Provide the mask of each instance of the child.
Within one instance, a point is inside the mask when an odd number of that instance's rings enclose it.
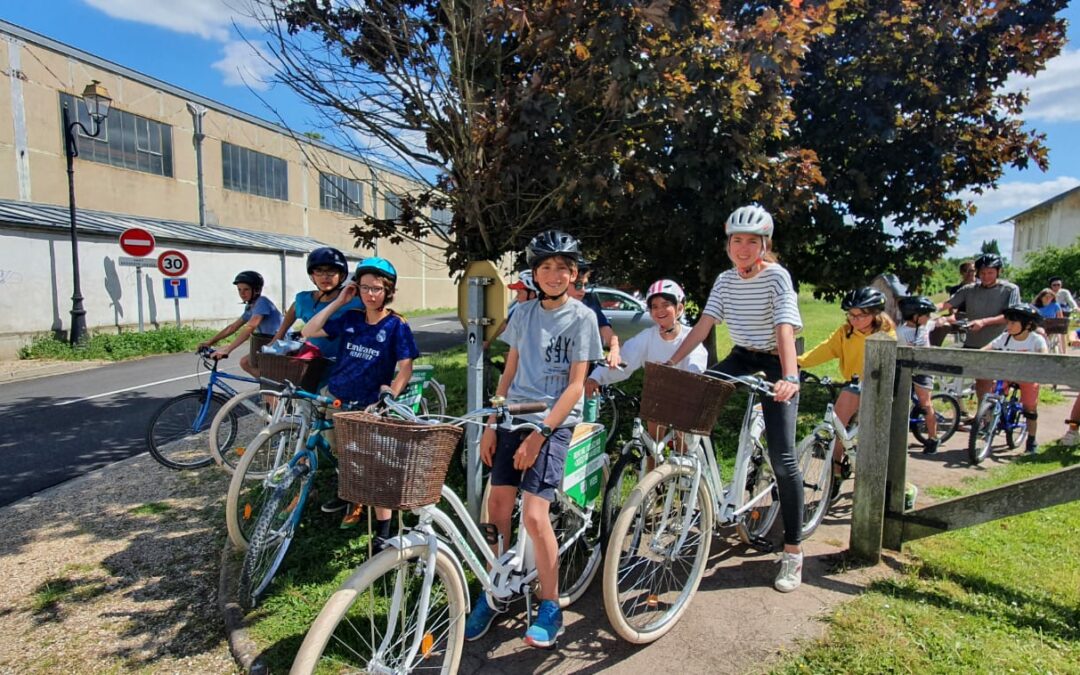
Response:
[[[348,278],[348,263],[343,253],[336,249],[328,247],[323,247],[311,251],[307,257],[307,269],[309,277],[317,290],[297,293],[273,339],[282,339],[298,319],[306,323],[339,296]],[[340,340],[334,340],[328,338],[313,338],[309,341],[318,347],[323,358],[336,359]],[[337,311],[332,318],[336,318],[347,311],[364,309],[364,304],[355,297]]]
[[[763,371],[773,383],[774,397],[762,402],[770,460],[778,485],[785,544],[774,586],[779,592],[792,592],[800,586],[803,560],[801,545],[804,491],[802,478],[794,447],[799,384],[794,333],[802,327],[796,295],[788,272],[776,262],[770,251],[774,227],[772,217],[760,206],[751,205],[737,208],[725,222],[726,252],[734,267],[718,275],[700,319],[666,365],[679,363],[704,341],[715,324],[726,321],[735,347],[715,368],[731,375],[746,375]]]
[[[1080,439],[1080,394],[1074,399],[1074,403],[1071,409],[1069,417],[1066,421],[1068,428],[1067,432],[1060,441],[1063,446],[1070,447],[1075,447]]]
[[[245,307],[241,317],[223,329],[210,339],[200,344],[200,348],[209,347],[234,334],[238,336],[225,347],[214,351],[211,357],[217,360],[225,358],[239,347],[251,336],[262,338],[262,342],[267,343],[278,329],[282,320],[282,314],[270,299],[262,295],[264,280],[260,273],[248,270],[237,274],[233,282]],[[254,350],[251,354],[242,358],[240,364],[243,369],[254,377],[258,377],[258,353]]]
[[[903,322],[896,330],[899,345],[926,347],[931,346],[930,334],[936,327],[937,322],[929,317],[937,310],[936,303],[924,296],[911,296],[900,299],[898,303]],[[938,448],[937,429],[937,418],[932,406],[931,396],[933,385],[933,378],[926,374],[917,374],[912,377],[913,389],[918,405],[923,409],[927,431],[927,439],[924,443],[923,454],[935,454]]]
[[[541,299],[527,302],[516,309],[501,339],[509,345],[505,368],[496,390],[497,395],[520,400],[542,400],[549,404],[547,412],[525,417],[541,426],[539,431],[511,432],[496,429],[492,418],[479,443],[482,462],[491,467],[490,517],[505,542],[510,542],[510,520],[518,488],[523,492],[522,509],[525,527],[534,544],[540,603],[535,620],[524,635],[526,643],[535,647],[553,647],[563,630],[558,587],[558,545],[549,516],[550,503],[562,481],[566,457],[574,425],[581,420],[584,382],[590,361],[603,357],[595,315],[586,307],[566,294],[578,274],[579,246],[575,238],[555,230],[539,233],[527,246],[526,257]],[[486,633],[497,614],[485,593],[477,601],[466,623],[465,638],[474,641]]]
[[[1048,353],[1048,346],[1046,340],[1036,332],[1042,318],[1037,307],[1026,303],[1010,305],[1004,312],[1006,323],[1005,331],[982,349],[987,351],[991,349],[1014,352]],[[1036,440],[1038,395],[1039,387],[1038,383],[1019,383],[1024,417],[1028,419],[1028,435],[1026,443],[1026,453],[1033,454],[1037,452]]]
[[[329,377],[327,387],[331,396],[358,406],[375,404],[384,390],[396,397],[406,388],[412,375],[413,360],[420,355],[409,327],[403,318],[387,307],[393,299],[396,288],[397,272],[391,263],[383,258],[373,257],[362,260],[357,268],[352,282],[348,283],[335,298],[303,327],[302,334],[306,339],[318,338],[341,339],[337,359]],[[383,508],[375,508],[376,524],[372,547],[378,551],[390,534],[391,510]],[[354,505],[347,510],[341,525],[343,529],[355,527],[360,521],[361,505]],[[346,311],[338,315],[358,294],[365,309]]]
[[[883,293],[871,287],[864,287],[849,292],[842,298],[841,307],[846,313],[846,321],[826,340],[798,359],[799,367],[809,368],[838,358],[842,378],[849,382],[863,375],[865,346],[866,338],[875,333],[882,332],[895,338],[893,321],[884,313],[886,299]],[[846,426],[859,407],[860,396],[856,387],[845,387],[840,393],[834,406],[834,413],[842,424]],[[850,475],[850,467],[845,463],[842,445],[837,441],[834,447],[834,481],[832,489],[832,498],[838,494],[840,483]]]

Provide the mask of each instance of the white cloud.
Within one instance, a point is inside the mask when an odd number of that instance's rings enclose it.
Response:
[[[114,18],[148,24],[176,32],[197,35],[203,38],[223,42],[229,41],[233,24],[243,27],[254,27],[258,25],[248,0],[82,0],[88,5]]]
[[[1057,178],[1040,182],[1027,182],[1017,181],[1002,183],[998,188],[979,195],[967,190],[960,194],[961,198],[972,201],[977,206],[977,216],[989,216],[995,213],[998,220],[1011,216],[1061,193],[1080,185],[1080,179],[1069,176],[1062,176]]]
[[[1034,77],[1020,76],[1010,77],[1005,88],[1010,91],[1028,89],[1030,101],[1023,115],[1024,119],[1029,121],[1039,119],[1053,122],[1080,121],[1080,50],[1064,50],[1061,54],[1048,62],[1046,69]]]
[[[270,79],[274,73],[274,69],[262,47],[255,44],[243,41],[230,41],[223,47],[224,57],[211,66],[223,74],[224,84],[232,86],[247,86],[260,91],[264,91],[270,88]]]

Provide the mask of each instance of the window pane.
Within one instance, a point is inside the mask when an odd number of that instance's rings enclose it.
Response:
[[[173,164],[171,134],[171,127],[167,125],[159,125],[161,147],[163,176],[173,177]]]

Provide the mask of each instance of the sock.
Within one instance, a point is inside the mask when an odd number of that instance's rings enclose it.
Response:
[[[375,536],[384,538],[389,538],[390,536],[391,519],[381,520],[375,520]]]

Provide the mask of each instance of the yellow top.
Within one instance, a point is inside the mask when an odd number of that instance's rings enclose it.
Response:
[[[828,362],[834,359],[839,359],[839,365],[842,378],[847,382],[857,375],[862,378],[864,366],[865,348],[866,338],[873,334],[866,334],[854,329],[848,337],[846,333],[849,325],[845,322],[832,333],[829,338],[798,358],[798,365],[802,368],[808,368]],[[890,328],[882,332],[895,339],[895,330]]]

